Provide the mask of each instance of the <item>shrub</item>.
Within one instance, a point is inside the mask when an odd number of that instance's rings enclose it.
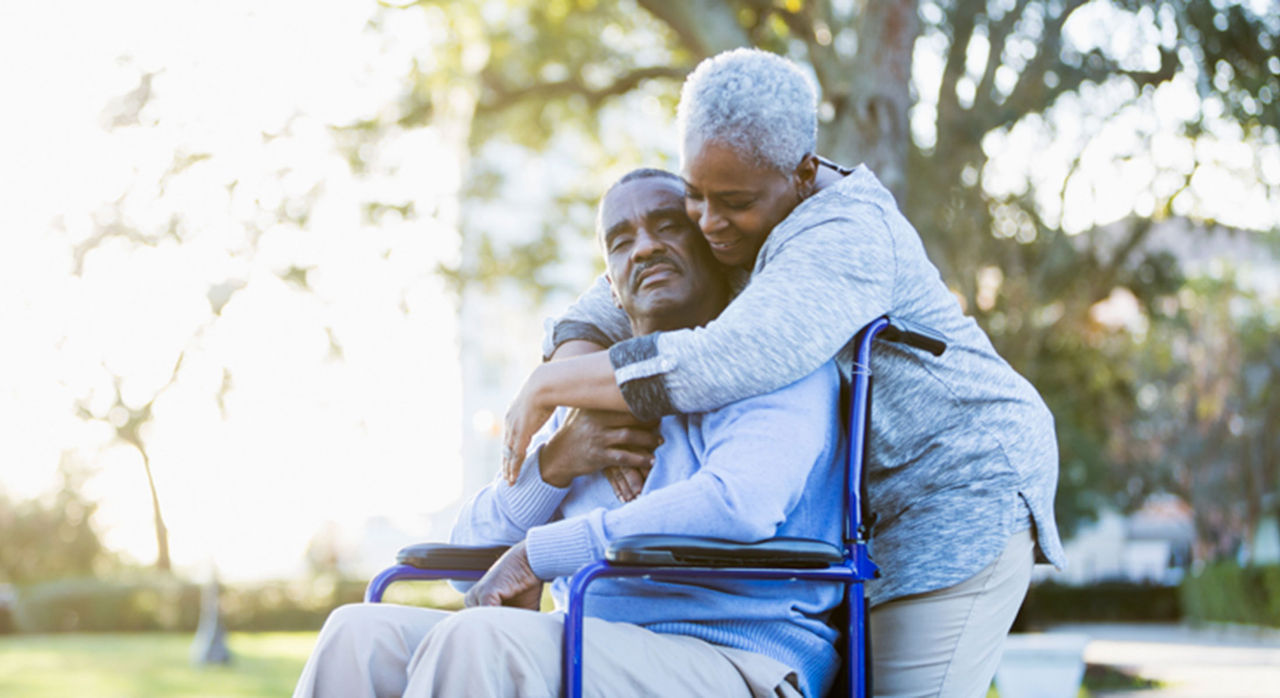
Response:
[[[72,579],[17,586],[14,605],[16,630],[27,633],[149,631],[194,631],[199,620],[202,586],[172,577],[158,576],[132,580]],[[322,577],[315,580],[224,585],[220,593],[220,606],[225,626],[232,631],[279,631],[318,630],[333,607],[362,600],[365,584],[364,580],[337,580]],[[457,607],[456,595],[443,581],[395,585],[387,600],[438,607]]]
[[[1183,616],[1177,588],[1171,587],[1123,582],[1105,582],[1086,586],[1073,586],[1051,583],[1037,584],[1030,589],[1012,628],[1019,632],[1039,629],[1055,623],[1080,621],[1121,621],[1125,622],[1176,621]]]
[[[1217,562],[1187,576],[1180,587],[1181,599],[1187,618],[1194,621],[1258,624],[1280,627],[1280,565],[1244,567],[1232,562]]]

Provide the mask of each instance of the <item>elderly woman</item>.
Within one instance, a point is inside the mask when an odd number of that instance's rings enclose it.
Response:
[[[603,281],[587,291],[555,326],[549,346],[557,358],[536,368],[507,414],[505,470],[517,472],[530,437],[556,405],[631,411],[638,419],[705,411],[789,385],[839,354],[859,328],[884,313],[932,328],[945,336],[950,348],[940,357],[892,343],[875,348],[876,388],[869,452],[870,504],[877,515],[872,552],[884,575],[869,586],[876,695],[984,696],[1009,629],[1027,589],[1034,558],[1061,566],[1064,557],[1052,513],[1058,463],[1052,416],[1033,387],[998,356],[984,332],[961,309],[890,194],[865,167],[844,171],[816,155],[816,94],[805,74],[783,57],[742,48],[706,60],[686,79],[678,110],[681,165],[688,215],[699,225],[716,258],[738,274],[738,295],[717,319],[702,327],[632,338]]]

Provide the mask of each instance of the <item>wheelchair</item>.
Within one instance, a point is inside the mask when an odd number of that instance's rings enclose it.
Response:
[[[865,464],[871,403],[871,347],[876,340],[902,343],[940,356],[947,344],[929,330],[883,315],[860,330],[851,342],[855,352],[853,377],[845,395],[847,434],[845,493],[845,523],[842,547],[820,540],[776,538],[749,544],[693,536],[637,535],[617,539],[608,546],[604,558],[580,568],[570,580],[563,638],[563,696],[580,698],[582,691],[583,606],[588,586],[596,579],[614,577],[641,577],[667,581],[696,582],[700,580],[802,580],[845,584],[845,601],[831,616],[842,634],[838,649],[844,662],[832,694],[864,698],[872,694],[868,603],[863,585],[878,576],[878,569],[869,556],[869,542],[873,516],[867,510],[867,483]],[[375,575],[366,589],[365,602],[378,603],[391,583],[404,580],[448,579],[458,581],[476,581],[507,550],[506,546],[484,547],[426,543],[409,546],[397,553],[396,564]]]

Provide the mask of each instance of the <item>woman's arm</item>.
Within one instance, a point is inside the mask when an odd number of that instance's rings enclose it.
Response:
[[[602,275],[576,299],[574,303],[559,317],[549,322],[543,341],[543,359],[564,358],[560,348],[567,343],[581,341],[595,345],[602,349],[632,337],[628,318],[615,303],[607,279]]]
[[[615,380],[612,364],[606,351],[593,353],[544,363],[535,369],[513,401],[506,415],[504,436],[503,475],[510,484],[515,482],[531,439],[551,415],[557,405],[569,405],[586,409],[627,411],[628,407]]]
[[[628,409],[642,420],[655,420],[667,414],[710,411],[744,398],[771,392],[808,374],[835,355],[864,324],[890,310],[897,263],[888,213],[879,204],[837,195],[831,209],[808,208],[803,212],[809,221],[787,219],[772,235],[761,254],[766,256],[749,283],[716,320],[703,327],[642,336],[616,344],[609,351],[541,365],[511,405],[505,423],[504,471],[511,480],[517,475],[530,438],[557,405],[603,409]],[[910,226],[895,210],[893,224]]]
[[[807,221],[785,221],[767,240],[752,280],[713,322],[706,326],[642,336],[614,345],[609,352],[620,389],[633,415],[650,420],[667,414],[710,411],[744,398],[771,392],[808,374],[835,355],[863,325],[894,308],[894,286],[898,261],[888,218],[880,207],[840,196],[825,210],[809,207],[799,210]]]

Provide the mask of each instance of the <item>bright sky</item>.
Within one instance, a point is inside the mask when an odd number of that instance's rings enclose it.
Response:
[[[373,175],[353,179],[327,127],[372,115],[395,99],[410,58],[429,48],[433,31],[418,14],[405,13],[380,37],[363,31],[374,2],[136,1],[128,3],[5,3],[0,9],[0,197],[0,317],[5,370],[0,373],[0,486],[18,498],[50,490],[63,457],[91,466],[90,496],[102,503],[97,517],[110,545],[148,563],[155,554],[150,502],[138,452],[113,440],[110,426],[74,416],[76,401],[110,420],[116,375],[126,405],[140,408],[164,386],[181,351],[186,353],[177,382],[157,399],[147,437],[176,565],[197,571],[213,561],[227,579],[298,573],[306,542],[327,520],[356,531],[371,512],[381,512],[402,530],[424,532],[426,516],[460,495],[460,403],[454,306],[433,269],[457,255],[457,236],[449,223],[425,216],[409,224],[393,213],[370,226],[361,216],[361,201],[411,202],[428,214],[456,190],[456,161],[431,128],[401,136],[371,157]],[[111,218],[108,203],[118,200],[124,221],[145,232],[162,231],[172,215],[182,216],[183,243],[166,237],[151,247],[111,238],[84,255],[82,274],[75,276],[72,250]],[[154,72],[154,98],[139,116],[145,128],[104,129],[104,105],[137,86],[141,72]],[[295,213],[304,197],[315,197],[305,229],[264,214],[281,206]],[[159,181],[177,153],[211,155],[161,186]],[[313,267],[309,294],[279,278],[290,266]],[[216,319],[210,308],[217,288],[239,288]]]

